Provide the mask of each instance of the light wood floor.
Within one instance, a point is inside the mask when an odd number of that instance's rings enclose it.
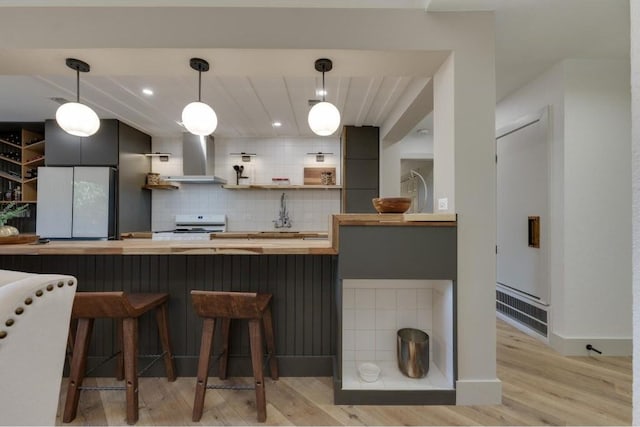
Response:
[[[632,374],[630,357],[562,357],[535,339],[520,332],[501,321],[497,321],[497,339],[498,377],[502,380],[503,392],[502,404],[491,406],[333,406],[332,401],[332,383],[330,378],[321,377],[303,378],[286,377],[277,381],[267,380],[267,425],[631,425]],[[140,383],[140,418],[137,425],[256,425],[253,391],[207,391],[204,414],[200,423],[190,422],[195,382],[195,378],[180,378],[173,384],[162,378],[141,378]],[[95,392],[83,392],[77,417],[72,424],[83,425],[125,425],[124,392],[112,391]],[[115,380],[89,378],[84,385],[116,385]],[[61,415],[66,392],[66,379],[61,390],[57,424],[61,424]]]

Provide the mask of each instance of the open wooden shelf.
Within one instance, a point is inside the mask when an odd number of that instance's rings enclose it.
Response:
[[[226,184],[221,186],[223,188],[232,190],[251,189],[276,189],[280,190],[301,189],[341,189],[342,187],[338,185],[282,185],[266,184],[262,185],[258,184],[253,185],[240,185]]]
[[[21,200],[17,203],[36,203],[37,197],[37,187],[38,179],[31,170],[44,165],[45,161],[45,146],[46,142],[41,131],[37,132],[17,126],[9,131],[19,136],[20,143],[10,142],[0,137],[0,151],[5,152],[7,147],[11,147],[13,152],[19,149],[19,157],[21,161],[10,159],[0,153],[0,162],[3,166],[4,171],[0,172],[0,184],[3,192],[7,191],[11,184],[7,185],[5,181],[20,184],[14,188],[21,187]],[[9,169],[4,166],[11,166]],[[9,172],[16,172],[14,175]]]
[[[146,185],[142,187],[143,189],[154,190],[176,190],[180,188],[179,186],[171,184],[158,184],[156,185]]]
[[[4,201],[0,201],[0,204],[7,204],[11,203],[22,204],[35,204],[38,202],[35,200],[30,200],[12,201],[8,201],[2,200]]]
[[[0,178],[2,178],[15,182],[22,184],[22,180],[21,177],[12,175],[4,172],[0,172]]]

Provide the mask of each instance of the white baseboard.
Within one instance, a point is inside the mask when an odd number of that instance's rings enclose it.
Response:
[[[490,405],[501,404],[502,392],[502,382],[498,379],[493,380],[458,380],[456,383],[456,405]]]
[[[559,353],[565,356],[600,356],[595,352],[586,350],[586,345],[590,343],[593,347],[602,352],[602,356],[632,356],[632,338],[606,338],[564,337],[558,334],[552,333],[549,336],[549,342],[552,348]]]

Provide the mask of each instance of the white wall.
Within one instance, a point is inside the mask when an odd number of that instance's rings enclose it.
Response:
[[[433,159],[433,138],[432,134],[428,134],[424,135],[413,132],[397,142],[393,143],[386,141],[382,141],[381,145],[380,162],[380,197],[398,197],[401,192],[400,186],[401,180],[401,159]]]
[[[630,351],[631,321],[631,261],[628,249],[630,245],[630,131],[628,62],[613,60],[584,60],[570,59],[557,64],[546,73],[503,100],[496,109],[496,128],[501,127],[517,117],[531,113],[547,105],[551,105],[552,140],[550,170],[550,223],[551,345],[564,354],[584,354],[585,339],[609,354],[623,354]]]
[[[629,65],[628,61],[568,60],[565,64],[565,257],[565,323],[557,326],[557,334],[570,338],[589,337],[631,338],[631,232],[630,94],[629,89]]]
[[[434,162],[434,212],[455,212],[455,169],[456,163],[455,155],[456,149],[455,96],[456,90],[454,76],[454,56],[452,53],[434,77],[434,110],[433,115],[434,119],[433,136],[434,142],[433,146],[434,158],[438,160]],[[448,209],[440,209],[438,199],[447,199]]]
[[[631,1],[630,5],[631,27],[631,55],[632,125],[632,195],[633,249],[632,253],[633,263],[633,360],[640,361],[640,132],[640,11],[640,3]],[[633,418],[632,425],[640,425],[640,363],[633,363]]]

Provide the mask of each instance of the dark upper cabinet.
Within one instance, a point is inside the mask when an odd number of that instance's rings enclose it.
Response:
[[[102,119],[100,128],[97,133],[89,137],[77,137],[69,134],[60,128],[55,120],[51,119],[45,122],[45,136],[47,144],[45,162],[47,166],[118,166],[119,158],[119,121],[114,119]]]
[[[100,128],[96,134],[86,138],[75,137],[62,130],[55,120],[46,120],[45,125],[46,153],[45,160],[46,166],[108,166],[117,168],[118,233],[151,229],[151,193],[142,189],[151,166],[150,159],[142,154],[151,152],[151,140],[150,136],[115,119],[102,119]]]
[[[47,166],[56,165],[80,165],[81,161],[80,152],[81,138],[69,134],[60,128],[55,120],[45,120],[45,132],[46,150],[45,163]]]
[[[379,159],[379,128],[372,126],[344,126],[342,138],[344,157],[347,159]]]
[[[375,213],[371,199],[379,196],[379,128],[371,126],[344,126],[341,140],[343,157],[342,161],[343,169],[342,211],[346,213]]]
[[[378,189],[379,171],[379,159],[347,159],[347,166],[345,169],[345,180],[348,189]]]

